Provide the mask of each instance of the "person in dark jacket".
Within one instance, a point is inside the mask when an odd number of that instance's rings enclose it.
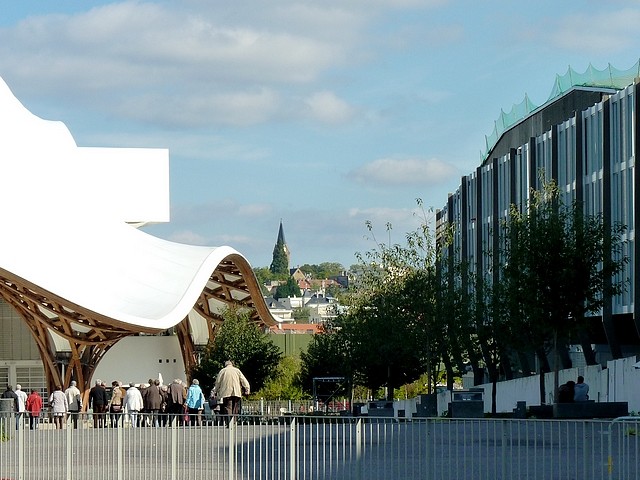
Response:
[[[7,388],[4,393],[3,391],[2,398],[6,398],[14,400],[13,401],[13,412],[18,412],[19,409],[18,398],[11,385],[7,385]]]
[[[94,428],[101,428],[106,426],[106,407],[108,402],[107,397],[106,390],[102,385],[102,380],[96,380],[95,385],[89,392],[89,408],[93,408],[93,420]]]
[[[163,399],[159,387],[160,383],[158,379],[156,379],[146,388],[143,394],[144,407],[146,412],[147,412],[150,426],[158,426],[159,419],[158,416],[161,409]]]
[[[7,389],[2,393],[2,398],[9,399],[13,400],[12,408],[16,419],[16,430],[19,426],[19,418],[18,414],[19,410],[19,400],[17,394],[13,390],[12,385],[7,385]]]
[[[574,390],[575,382],[569,381],[562,385],[558,389],[558,403],[572,403],[574,400]]]
[[[175,378],[169,387],[167,398],[167,407],[170,415],[169,422],[172,424],[175,420],[182,424],[185,395],[184,394],[184,387],[181,380]]]

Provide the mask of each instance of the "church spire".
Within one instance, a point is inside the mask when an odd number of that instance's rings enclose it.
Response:
[[[272,262],[270,268],[271,273],[288,275],[289,273],[290,252],[285,240],[283,224],[281,219],[276,244],[274,247]]]
[[[281,243],[286,246],[286,242],[284,232],[282,220],[281,218],[279,229],[277,241],[279,243]]]

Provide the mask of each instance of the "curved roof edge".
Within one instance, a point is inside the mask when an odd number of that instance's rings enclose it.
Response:
[[[0,275],[4,278],[2,288],[18,302],[22,291],[31,298],[30,308],[45,310],[63,315],[72,312],[80,314],[72,320],[80,325],[93,319],[123,330],[153,332],[173,327],[186,318],[193,307],[215,290],[226,303],[237,302],[252,306],[267,325],[275,323],[267,308],[249,262],[238,252],[229,246],[207,247],[180,244],[154,237],[127,224],[121,215],[117,185],[105,186],[103,172],[111,166],[117,170],[109,176],[115,182],[131,183],[121,168],[123,161],[132,162],[142,159],[145,166],[159,163],[161,169],[168,165],[168,151],[158,149],[139,149],[132,156],[132,149],[101,149],[79,148],[64,123],[44,120],[32,114],[16,98],[0,78],[0,166],[6,187],[3,192],[7,200],[3,220],[8,232],[0,237]],[[160,210],[140,209],[146,214],[162,217],[163,206]],[[151,178],[169,184],[162,174]]]
[[[485,137],[485,150],[481,154],[481,163],[486,160],[504,132],[508,130],[537,111],[574,89],[580,87],[607,88],[617,90],[621,90],[633,82],[635,78],[640,77],[640,58],[632,67],[626,70],[619,70],[609,64],[605,69],[599,70],[590,64],[584,73],[577,73],[570,65],[563,75],[557,74],[549,98],[542,105],[537,105],[530,101],[526,93],[522,102],[513,105],[511,109],[507,114],[503,109],[495,122],[493,132]]]

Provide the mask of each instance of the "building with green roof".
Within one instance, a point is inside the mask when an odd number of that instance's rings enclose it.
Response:
[[[573,356],[575,363],[601,363],[640,352],[640,304],[634,301],[640,297],[640,280],[636,264],[640,256],[635,238],[636,217],[640,211],[639,175],[635,168],[635,153],[639,150],[640,62],[623,72],[610,66],[602,71],[591,67],[581,74],[570,68],[564,75],[557,76],[549,99],[538,107],[526,97],[508,113],[502,112],[486,142],[479,167],[462,177],[458,189],[450,195],[446,204],[436,215],[437,232],[445,225],[453,225],[453,240],[446,248],[445,255],[470,266],[470,273],[490,277],[498,274],[492,270],[491,257],[499,251],[498,234],[512,204],[523,208],[529,201],[532,189],[539,190],[543,183],[553,179],[557,184],[566,206],[575,201],[582,205],[586,215],[602,215],[603,221],[611,225],[617,223],[625,225],[623,252],[629,259],[622,276],[628,278],[628,286],[622,294],[605,298],[604,306],[598,317],[591,318],[593,326],[591,337],[573,350],[582,354]]]

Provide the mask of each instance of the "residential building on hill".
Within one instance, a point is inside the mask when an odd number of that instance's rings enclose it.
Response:
[[[282,298],[277,300],[272,297],[265,297],[265,301],[273,317],[278,320],[278,324],[282,324],[293,321],[293,311],[296,309],[307,308],[309,311],[309,316],[308,323],[322,324],[334,318],[337,314],[339,307],[337,300],[335,298],[326,296],[321,292],[318,291],[314,292],[309,290],[304,292],[301,297],[290,297]]]
[[[317,323],[321,324],[336,317],[336,313],[337,301],[332,297],[327,297],[321,294],[315,294],[304,304],[310,311],[310,317],[309,319],[310,323]]]
[[[283,303],[276,299],[272,297],[265,297],[265,302],[271,313],[275,318],[282,321],[293,322],[293,309],[287,306]],[[279,322],[278,326],[281,324]]]
[[[304,306],[304,299],[301,295],[301,297],[288,297],[279,299],[279,301],[284,307],[289,309],[292,310],[298,308],[303,308]]]

